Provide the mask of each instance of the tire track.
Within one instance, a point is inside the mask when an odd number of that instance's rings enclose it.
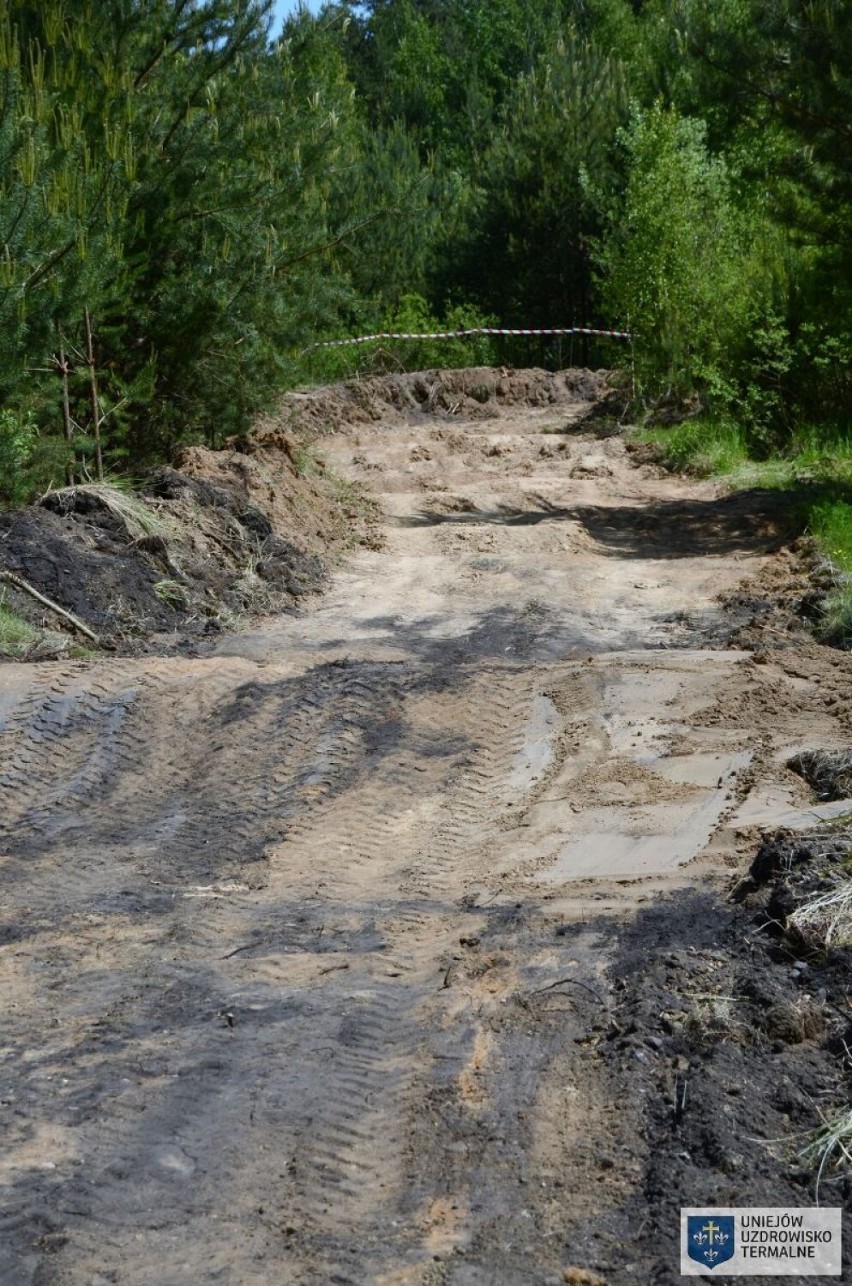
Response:
[[[642,507],[682,487],[632,471],[621,442],[565,437],[579,397],[533,411],[501,406],[487,423],[411,419],[363,429],[394,525],[389,550],[360,553],[318,610],[259,625],[251,638],[218,640],[207,654],[18,667],[0,705],[1,890],[0,979],[11,1002],[0,1059],[0,1120],[8,1145],[0,1170],[0,1279],[21,1286],[87,1286],[96,1281],[149,1286],[152,1271],[169,1286],[220,1280],[247,1286],[545,1281],[565,1268],[549,1229],[571,1219],[573,1192],[601,1179],[570,1134],[594,1099],[591,1025],[601,1020],[606,934],[572,935],[570,890],[538,891],[531,866],[550,861],[550,837],[574,834],[573,783],[615,759],[602,678],[577,654],[685,637],[665,624],[674,589],[685,584],[690,611],[739,575],[722,542],[709,577],[706,560],[668,556]],[[550,1149],[546,1226],[529,1159],[552,1111],[560,1111],[560,1149]],[[343,432],[327,440],[330,465],[346,470],[362,447]],[[614,828],[638,826],[628,782],[612,793]],[[631,701],[627,688],[617,727],[631,757],[641,753]],[[625,672],[641,673],[642,659],[624,658]],[[579,915],[599,906],[585,890]]]
[[[419,1035],[409,987],[384,983],[361,992],[356,1003],[349,1001],[339,1026],[332,1056],[323,1063],[322,1090],[315,1103],[304,1107],[312,1113],[302,1136],[292,1175],[293,1189],[290,1198],[292,1217],[310,1240],[325,1234],[326,1214],[332,1207],[338,1235],[354,1248],[373,1223],[381,1224],[386,1213],[376,1209],[375,1195],[383,1188],[393,1191],[399,1180],[405,1136],[406,1103],[410,1095],[414,1053]]]

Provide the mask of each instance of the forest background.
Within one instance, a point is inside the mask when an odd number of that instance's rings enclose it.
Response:
[[[841,566],[852,557],[849,424],[852,384],[852,7],[844,0],[426,0],[387,0],[299,9],[279,29],[270,0],[8,0],[0,9],[0,500],[14,504],[66,479],[138,472],[186,442],[246,434],[254,414],[288,386],[376,369],[492,362],[620,366],[636,420],[645,419],[671,461],[785,485],[811,478],[810,518]],[[476,341],[307,351],[317,341],[380,330],[490,325],[628,328],[634,340]]]

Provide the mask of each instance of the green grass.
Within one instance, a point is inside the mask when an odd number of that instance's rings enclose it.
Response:
[[[41,637],[40,632],[6,606],[0,602],[0,654],[17,659],[23,659],[38,643]]]
[[[698,417],[670,427],[656,426],[641,429],[636,432],[636,440],[653,445],[662,463],[673,470],[689,472],[702,476],[730,474],[743,467],[749,459],[744,432],[731,420]]]
[[[161,601],[175,610],[183,610],[187,605],[187,594],[184,586],[171,579],[162,579],[153,585],[154,592]]]
[[[9,607],[0,595],[0,659],[19,661],[49,659],[59,656],[82,659],[98,655],[95,650],[67,634],[34,626]]]
[[[823,554],[830,564],[834,573],[835,588],[827,596],[819,631],[824,640],[846,646],[852,645],[852,505],[845,500],[835,499],[817,503],[810,511],[809,527]]]
[[[766,488],[790,491],[792,505],[800,511],[802,530],[813,536],[834,577],[835,587],[827,597],[817,632],[825,641],[845,647],[852,646],[852,436],[829,433],[807,426],[796,432],[786,453],[759,460],[750,452],[747,435],[734,420],[701,416],[670,427],[655,426],[637,430],[633,439],[653,445],[661,463],[674,470],[724,479],[732,489]]]
[[[306,446],[297,446],[291,451],[291,456],[297,475],[301,478],[315,478],[323,475],[324,467],[317,460],[313,453]]]
[[[817,503],[812,509],[810,515],[810,529],[828,558],[839,571],[848,575],[852,572],[852,504],[839,500]]]

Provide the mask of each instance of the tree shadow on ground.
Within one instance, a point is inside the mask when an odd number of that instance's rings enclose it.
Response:
[[[676,558],[766,551],[798,536],[804,529],[808,499],[804,488],[782,491],[765,488],[752,488],[721,497],[665,500],[645,505],[607,505],[549,506],[539,501],[541,508],[523,511],[508,509],[446,513],[421,512],[398,520],[400,526],[474,525],[529,526],[554,522],[575,522],[611,554],[629,558]]]

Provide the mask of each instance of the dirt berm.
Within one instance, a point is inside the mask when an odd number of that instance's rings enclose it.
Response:
[[[777,493],[738,492],[669,475],[628,448],[603,374],[436,370],[289,396],[244,451],[191,455],[148,482],[143,511],[170,525],[161,545],[87,489],[4,520],[32,542],[0,540],[1,553],[55,598],[77,574],[71,606],[125,651],[4,665],[0,671],[0,990],[5,1008],[0,1066],[0,1282],[5,1286],[328,1286],[671,1286],[679,1280],[679,1207],[841,1205],[850,1198],[848,1158],[824,1131],[850,1111],[849,926],[833,940],[811,904],[840,906],[849,878],[851,659],[809,635],[820,573]],[[222,605],[239,612],[249,549],[252,580],[273,586],[275,609],[232,630]],[[298,595],[317,556],[327,566],[322,594]],[[189,602],[157,616],[177,585]],[[205,601],[221,628],[203,634]],[[43,531],[56,541],[39,572]]]
[[[183,450],[174,467],[157,468],[132,492],[93,483],[51,491],[35,505],[0,515],[0,567],[25,578],[33,587],[95,631],[104,645],[115,651],[161,650],[180,641],[238,626],[261,612],[283,611],[326,584],[328,567],[343,551],[377,539],[373,507],[352,487],[328,472],[320,454],[283,431],[269,432],[265,439],[218,452],[196,447]],[[10,604],[32,624],[53,627],[31,643],[29,660],[67,652],[74,638],[55,633],[66,624],[12,585],[7,592]]]

